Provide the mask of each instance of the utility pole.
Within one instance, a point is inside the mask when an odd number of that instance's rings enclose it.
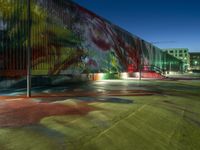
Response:
[[[28,26],[27,24],[28,29],[28,33],[27,46],[27,97],[31,97],[31,7],[30,0],[27,0],[27,18]]]

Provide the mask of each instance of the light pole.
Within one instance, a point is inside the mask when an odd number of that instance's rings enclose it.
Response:
[[[139,57],[140,61],[138,62],[140,62],[139,67],[139,79],[141,82],[142,78],[142,53],[140,48],[139,51]]]
[[[140,60],[139,71],[139,78],[140,82],[142,78],[142,64],[141,60],[142,61],[140,56]]]
[[[30,0],[27,0],[27,18],[28,26],[27,24],[28,32],[27,47],[27,97],[31,97],[31,7]]]

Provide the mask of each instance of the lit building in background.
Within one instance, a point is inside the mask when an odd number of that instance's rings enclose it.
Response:
[[[168,48],[170,49],[165,49],[163,50],[168,52],[167,53],[177,58],[178,59],[183,61],[183,71],[186,71],[184,72],[188,71],[188,70],[190,66],[190,57],[188,48]]]
[[[194,72],[200,72],[200,52],[192,52],[188,53],[190,54],[190,70]]]

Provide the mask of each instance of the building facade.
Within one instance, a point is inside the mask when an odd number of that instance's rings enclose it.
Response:
[[[185,48],[171,48],[169,49],[163,49],[168,52],[167,53],[177,58],[178,59],[183,61],[183,69],[186,73],[190,67],[190,60],[189,49]]]
[[[200,52],[192,52],[188,53],[190,54],[190,70],[194,72],[200,72]]]
[[[30,9],[31,17],[31,27],[29,31],[28,25],[29,24],[27,0],[5,0],[0,2],[0,77],[5,78],[22,78],[26,76],[27,64],[27,48],[31,46],[31,72],[33,76],[47,76],[72,75],[92,73],[106,73],[139,72],[140,68],[143,70],[156,69],[162,71],[180,71],[182,63],[183,62],[178,59],[161,50],[150,43],[130,33],[93,13],[73,2],[69,0],[31,0],[31,5]],[[28,43],[29,33],[30,33],[31,44]]]

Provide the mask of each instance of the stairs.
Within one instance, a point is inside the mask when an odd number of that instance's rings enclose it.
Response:
[[[154,71],[142,71],[142,76],[141,74],[142,78],[154,78],[161,79],[166,78],[164,76],[159,73],[158,73]]]
[[[151,65],[149,66],[142,66],[141,75],[142,78],[157,79],[163,79],[166,77],[163,75],[164,71],[162,69],[156,66]],[[133,72],[133,77],[139,78],[139,72],[135,72],[134,74]]]

